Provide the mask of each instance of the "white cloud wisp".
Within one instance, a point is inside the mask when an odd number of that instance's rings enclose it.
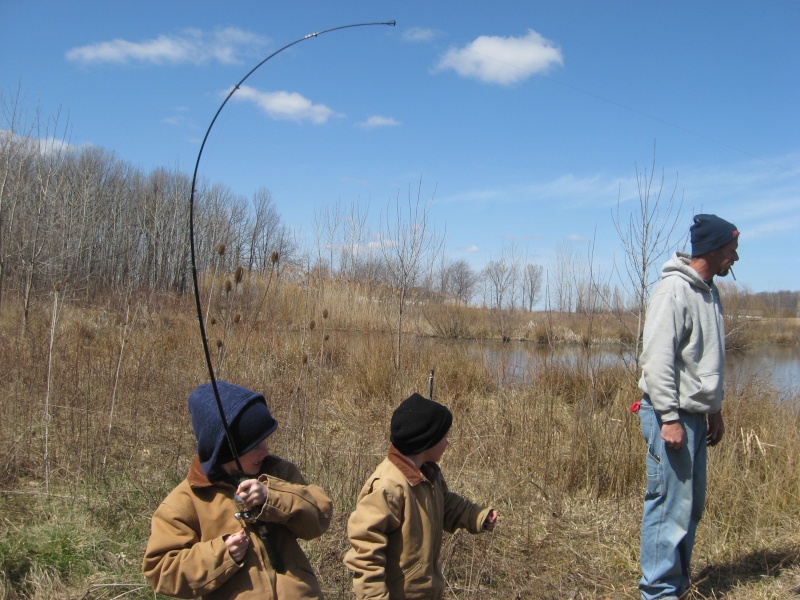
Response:
[[[258,35],[236,28],[230,27],[216,30],[209,33],[196,29],[188,29],[176,35],[161,35],[155,38],[138,42],[119,39],[91,44],[70,49],[65,55],[67,60],[86,65],[109,63],[114,64],[140,63],[153,65],[200,64],[213,61],[223,64],[237,64],[241,62],[241,55],[250,56],[266,46],[266,39]]]
[[[451,69],[464,77],[475,78],[485,83],[509,85],[519,82],[533,75],[546,72],[555,66],[563,66],[563,56],[560,49],[552,42],[533,30],[529,30],[525,36],[515,37],[481,36],[462,48],[451,48],[440,60],[436,67],[437,71]]]
[[[236,100],[251,102],[257,106],[273,119],[297,121],[298,122],[309,121],[315,124],[325,124],[331,117],[340,116],[330,108],[322,104],[315,104],[300,94],[295,92],[278,91],[274,92],[263,92],[248,86],[241,86],[232,98]]]

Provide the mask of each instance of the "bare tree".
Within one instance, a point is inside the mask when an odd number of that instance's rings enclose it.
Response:
[[[2,125],[0,125],[0,306],[2,306],[2,298],[8,265],[7,258],[7,243],[10,233],[14,231],[17,204],[21,195],[19,189],[23,176],[25,162],[24,157],[24,148],[25,144],[22,140],[29,140],[30,131],[20,133],[21,119],[19,112],[20,95],[19,91],[12,97],[6,97],[0,90],[0,108],[2,112]]]
[[[32,166],[27,190],[29,201],[22,204],[21,225],[21,236],[18,240],[21,262],[23,297],[23,335],[27,326],[36,283],[39,279],[47,276],[51,257],[49,245],[52,239],[54,208],[60,197],[60,188],[63,182],[59,177],[61,168],[68,152],[66,137],[67,126],[61,127],[58,114],[43,124],[38,109],[35,124],[36,137],[33,141],[34,151],[30,158]]]
[[[473,298],[479,282],[479,275],[474,271],[466,260],[461,259],[444,264],[442,279],[442,286],[445,292],[451,295],[459,304],[467,306]]]
[[[426,202],[422,202],[422,182],[420,181],[417,189],[416,198],[412,199],[410,186],[406,206],[402,208],[399,196],[395,200],[394,215],[390,216],[391,205],[387,208],[384,239],[381,247],[390,279],[396,294],[396,347],[395,366],[399,369],[401,365],[402,332],[409,292],[418,282],[425,271],[433,265],[441,249],[443,241],[429,227],[429,212],[434,196]]]
[[[658,266],[665,255],[673,248],[672,239],[682,208],[682,200],[677,200],[676,195],[678,179],[677,174],[671,192],[665,194],[665,179],[663,168],[659,179],[655,179],[656,163],[655,146],[650,171],[636,169],[638,196],[638,206],[628,213],[626,218],[620,214],[621,204],[619,194],[616,210],[613,216],[614,225],[621,241],[625,262],[625,275],[620,277],[630,283],[633,300],[633,313],[636,319],[636,331],[631,333],[634,340],[632,354],[634,363],[633,367],[638,373],[642,331],[647,302],[651,287],[658,281],[659,275]]]
[[[581,264],[572,245],[568,241],[563,241],[555,248],[555,284],[553,292],[555,296],[553,303],[559,312],[571,312],[576,309],[577,301],[577,282],[582,279],[580,272]]]
[[[526,263],[523,269],[522,278],[522,302],[530,313],[533,309],[540,296],[543,283],[543,276],[544,270],[542,266],[534,263]]]

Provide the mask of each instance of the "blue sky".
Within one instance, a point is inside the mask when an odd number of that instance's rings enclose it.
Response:
[[[583,257],[593,239],[595,268],[606,274],[623,256],[611,216],[619,199],[622,215],[638,208],[636,174],[651,170],[655,151],[657,179],[663,174],[665,195],[675,188],[684,205],[679,229],[685,233],[695,212],[713,212],[735,223],[741,231],[737,281],[755,291],[800,290],[800,1],[705,1],[460,1],[220,2],[176,0],[99,1],[5,0],[0,6],[0,91],[8,97],[20,92],[24,109],[69,119],[69,143],[100,145],[145,171],[164,166],[191,174],[203,135],[227,90],[271,52],[305,35],[341,25],[396,20],[397,25],[350,28],[309,39],[276,56],[253,74],[223,110],[203,153],[199,175],[247,196],[267,186],[285,223],[311,240],[315,210],[338,203],[366,206],[375,225],[389,203],[421,188],[423,199],[433,199],[429,220],[445,238],[447,257],[467,260],[477,269],[512,250],[552,270],[556,249],[568,247]]]

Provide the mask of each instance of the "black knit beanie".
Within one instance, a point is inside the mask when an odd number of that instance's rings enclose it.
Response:
[[[735,225],[713,214],[699,214],[694,216],[692,225],[690,228],[692,251],[690,256],[694,257],[701,256],[722,247],[737,237],[740,234]]]
[[[392,415],[390,441],[399,452],[408,456],[416,455],[436,445],[446,436],[452,424],[452,414],[448,408],[415,392],[400,404]]]

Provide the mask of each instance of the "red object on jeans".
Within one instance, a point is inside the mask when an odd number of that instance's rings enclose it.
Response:
[[[632,404],[629,408],[631,412],[635,413],[639,410],[641,405],[641,401],[638,400]]]

